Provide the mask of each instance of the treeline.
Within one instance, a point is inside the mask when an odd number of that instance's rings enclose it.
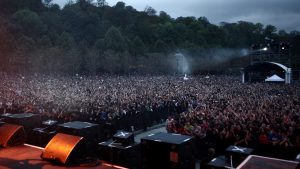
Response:
[[[163,11],[159,12],[148,6],[143,12],[138,11],[131,6],[127,6],[124,2],[119,2],[113,6],[108,6],[105,0],[99,0],[95,2],[90,0],[78,0],[74,2],[70,1],[61,9],[57,4],[53,4],[51,0],[0,0],[0,70],[5,71],[19,72],[68,73],[96,73],[100,72],[121,73],[137,72],[156,73],[169,73],[178,71],[178,59],[175,54],[181,51],[191,65],[190,71],[201,70],[209,70],[211,64],[215,67],[213,59],[218,52],[218,61],[222,60],[222,53],[215,51],[238,50],[244,48],[248,48],[253,44],[265,43],[267,38],[277,42],[287,42],[293,44],[293,56],[298,56],[300,52],[296,46],[300,44],[300,33],[296,31],[288,32],[280,30],[273,26],[241,21],[237,23],[222,23],[218,26],[210,23],[205,17],[183,17],[173,18]],[[292,63],[297,66],[299,59]],[[239,55],[235,51],[233,55]]]

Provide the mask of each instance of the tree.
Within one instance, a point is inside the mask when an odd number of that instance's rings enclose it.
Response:
[[[144,53],[146,48],[145,47],[144,43],[141,38],[140,39],[137,35],[133,40],[131,44],[131,48],[130,48],[131,50],[130,51],[133,55],[137,55],[142,54]]]
[[[159,16],[164,22],[169,21],[173,20],[172,19],[171,16],[166,13],[167,12],[161,11],[160,10]]]
[[[274,36],[277,30],[277,28],[275,26],[271,25],[267,25],[264,30],[263,35],[264,35],[266,40],[269,41],[273,41]]]
[[[100,68],[103,70],[108,70],[112,72],[124,70],[128,67],[133,66],[139,67],[140,63],[143,65],[152,65],[149,58],[151,51],[155,58],[150,58],[155,61],[155,66],[167,66],[165,58],[167,52],[179,48],[191,56],[202,56],[200,49],[216,47],[237,48],[249,47],[253,44],[260,44],[272,39],[277,42],[286,42],[292,44],[293,39],[300,34],[297,32],[286,32],[282,30],[278,32],[275,26],[269,25],[265,26],[259,23],[254,23],[242,21],[234,23],[224,23],[217,25],[210,23],[206,17],[183,17],[173,18],[164,11],[160,11],[158,17],[156,10],[147,5],[143,12],[136,11],[132,6],[128,6],[121,0],[111,7],[107,5],[107,0],[70,0],[62,10],[57,4],[53,4],[54,0],[0,0],[0,50],[1,64],[8,67],[12,67],[8,63],[26,66],[28,61],[32,61],[36,59],[36,63],[40,63],[41,70],[47,70],[56,69],[63,72],[86,71],[90,71],[94,72]],[[299,56],[296,45],[292,51],[292,56]],[[146,62],[139,62],[143,60]],[[160,70],[167,70],[163,68]]]
[[[1,58],[1,54],[6,54],[12,51],[14,47],[14,38],[13,36],[7,29],[4,25],[1,25],[4,23],[0,22],[0,38],[1,36],[0,41],[0,56]]]
[[[1,58],[0,65],[1,66],[0,70],[2,69],[6,69],[4,68],[10,64],[8,64],[9,60],[9,56],[15,49],[15,47],[14,36],[8,31],[3,22],[1,22],[1,17],[0,20],[0,54],[0,60]]]
[[[119,9],[125,9],[125,3],[121,1],[120,1],[118,2],[117,2],[115,6],[114,7],[114,8]]]
[[[174,26],[175,36],[176,34],[174,41],[176,44],[180,44],[181,43],[187,39],[188,39],[188,38],[191,33],[191,31],[185,24],[181,23],[175,23]]]
[[[44,36],[37,40],[38,45],[41,47],[47,47],[45,48],[50,47],[52,46],[52,43],[49,37],[45,35]]]
[[[292,44],[292,54],[298,56],[298,60],[300,60],[300,47],[299,49],[300,43],[300,32],[296,33],[297,32],[292,32],[295,33],[293,37],[292,35],[291,46]],[[299,67],[300,69],[300,65],[298,65]]]
[[[159,40],[156,41],[155,46],[155,51],[158,52],[166,52],[168,49],[168,45],[166,43],[159,39]]]
[[[64,8],[70,7],[71,6],[75,4],[73,0],[68,0],[65,5]]]
[[[77,4],[79,4],[79,5],[81,9],[81,10],[85,11],[89,10],[88,9],[90,5],[91,7],[93,0],[77,0]]]
[[[108,5],[109,4],[105,1],[107,0],[97,0],[96,4],[98,8],[99,7],[103,7]]]
[[[197,21],[195,17],[179,17],[175,20],[179,23],[181,23],[185,24],[185,25],[190,27],[191,25]]]
[[[126,11],[132,12],[136,12],[136,9],[131,6],[127,6],[125,7]]]
[[[72,35],[66,32],[63,32],[59,37],[57,40],[57,43],[56,44],[60,47],[66,50],[70,50],[75,44],[74,37],[73,39]]]
[[[126,46],[125,41],[120,31],[116,27],[112,26],[107,32],[105,35],[104,42],[105,47],[106,49],[110,49],[114,51],[121,52],[125,51],[126,50]]]
[[[43,0],[43,4],[44,3],[46,7],[51,7],[51,4],[53,0]]]
[[[17,1],[19,0],[1,0],[0,3],[0,13],[9,14],[16,12],[19,8],[20,10],[20,2]]]
[[[94,47],[96,50],[102,52],[104,50],[105,46],[104,39],[102,38],[100,39],[99,39],[95,42]]]
[[[203,17],[200,17],[197,19],[198,23],[202,24],[205,28],[206,27],[210,25],[211,25],[209,21],[206,17],[202,16]]]
[[[157,12],[155,9],[149,6],[146,6],[144,10],[145,13],[149,16],[155,16]]]
[[[163,24],[159,25],[157,32],[161,40],[167,43],[169,43],[175,40],[176,38],[175,30],[173,24],[170,22],[166,22]]]
[[[30,38],[32,37],[25,36],[20,37],[18,40],[17,39],[19,45],[20,44],[21,44],[20,47],[25,52],[29,52],[35,50],[36,44],[34,40],[35,39]]]
[[[28,9],[35,12],[41,12],[44,8],[44,6],[41,0],[21,0],[23,1],[17,0],[1,0],[0,3],[0,13],[11,14],[15,13],[16,11],[24,9]]]
[[[34,37],[38,37],[40,35],[46,32],[47,28],[46,25],[44,25],[42,20],[41,19],[38,14],[30,10],[26,9],[24,9],[17,11],[13,16],[13,18],[22,28],[23,33],[30,36]]]

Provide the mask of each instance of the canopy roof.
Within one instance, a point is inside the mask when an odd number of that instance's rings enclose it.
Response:
[[[272,76],[265,79],[266,82],[284,82],[285,80],[277,75],[275,74],[273,75]]]

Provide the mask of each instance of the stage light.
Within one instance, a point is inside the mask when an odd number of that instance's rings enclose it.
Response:
[[[280,43],[280,51],[283,52],[288,52],[289,51],[290,45],[286,43]]]
[[[269,49],[266,47],[265,47],[261,50],[266,51]]]

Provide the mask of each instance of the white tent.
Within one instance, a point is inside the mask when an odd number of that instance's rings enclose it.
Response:
[[[266,82],[285,82],[285,79],[284,79],[280,77],[275,74],[273,75],[272,76],[265,79]]]

